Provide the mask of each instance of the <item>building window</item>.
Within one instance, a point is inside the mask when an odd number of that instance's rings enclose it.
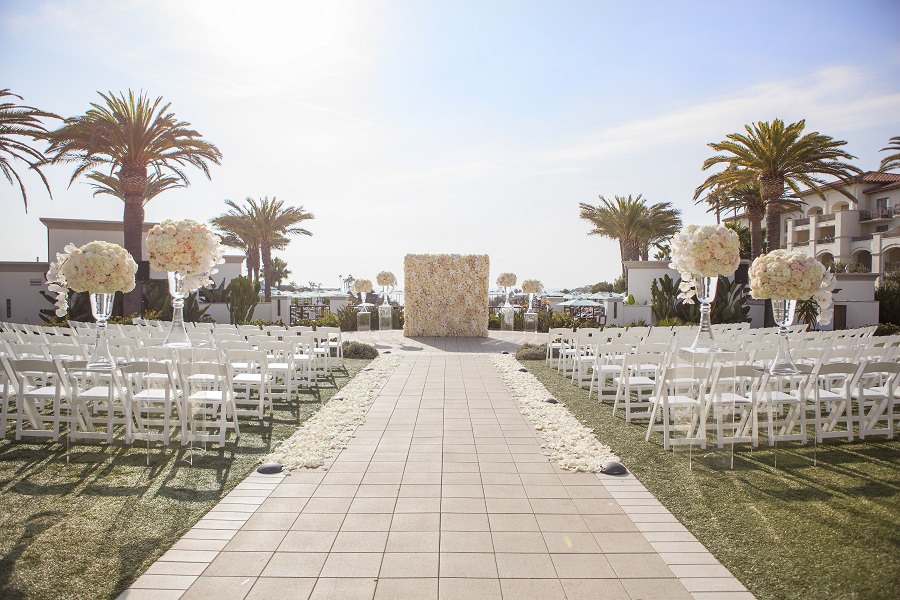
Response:
[[[7,319],[11,319],[11,299],[7,299],[6,302],[6,317]]]
[[[876,205],[875,207],[878,214],[882,214],[888,210],[888,198],[880,198],[876,200]]]

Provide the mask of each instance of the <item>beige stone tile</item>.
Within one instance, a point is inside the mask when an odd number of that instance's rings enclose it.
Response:
[[[441,533],[440,542],[440,550],[442,553],[449,552],[493,552],[493,544],[490,532],[471,532],[473,531],[461,532],[446,531]]]
[[[383,554],[379,553],[347,552],[331,552],[327,558],[320,574],[320,578],[349,578],[364,577],[373,578],[378,577]]]
[[[311,498],[304,507],[302,513],[346,513],[352,501],[352,498]]]
[[[559,578],[571,578],[608,579],[617,577],[616,573],[603,555],[599,554],[580,554],[571,553],[567,554],[551,554],[551,558]]]
[[[591,533],[583,532],[558,532],[546,531],[542,533],[547,546],[551,553],[598,553],[602,551]]]
[[[370,600],[374,597],[376,580],[368,577],[364,578],[319,578],[309,600]]]
[[[388,535],[388,531],[340,531],[337,536],[331,550],[333,552],[384,552]]]
[[[438,578],[406,578],[404,579],[379,579],[375,593],[375,600],[438,600]]]
[[[501,579],[508,578],[558,578],[549,554],[498,553],[497,553],[496,557],[498,572]]]
[[[620,581],[632,598],[640,598],[643,600],[693,600],[692,596],[677,579],[660,579],[643,578],[639,579],[625,579]]]
[[[345,517],[345,513],[313,513],[311,514],[301,513],[297,518],[292,526],[292,530],[309,531],[338,531]]]
[[[289,531],[285,536],[278,549],[279,552],[329,552],[338,533],[337,532],[325,531]]]
[[[315,578],[281,577],[271,578],[260,577],[244,600],[307,600],[316,582]]]
[[[397,498],[394,513],[437,513],[441,511],[441,499],[437,497],[422,498],[410,497]]]
[[[583,515],[582,517],[589,530],[596,533],[611,532],[637,532],[640,528],[626,515]]]
[[[243,600],[256,581],[256,577],[232,577],[202,576],[197,579],[181,598],[188,600],[207,600],[212,597],[218,600]]]
[[[441,578],[449,577],[494,578],[498,577],[495,558],[493,553],[441,553],[440,558],[440,572]]]
[[[269,552],[261,552],[243,551],[241,552],[220,552],[204,572],[204,576],[210,576],[235,577],[240,576],[247,577],[258,576],[267,564],[273,553]]]
[[[324,552],[277,552],[271,558],[262,573],[260,577],[290,577],[313,578],[318,577],[328,555]]]
[[[532,508],[531,502],[524,498],[486,498],[487,512],[491,514],[496,513],[508,513],[531,514],[535,512]]]
[[[560,579],[568,600],[632,600],[622,584],[619,580],[609,579]]]
[[[514,598],[517,600],[567,600],[560,581],[553,579],[521,579],[500,579],[501,587],[504,598]]]
[[[492,531],[492,539],[495,552],[512,553],[547,553],[547,546],[540,532],[530,531]]]
[[[224,549],[226,551],[275,551],[278,547],[285,536],[287,532],[271,531],[261,531],[243,530],[237,532],[227,544]]]
[[[386,547],[386,552],[435,552],[439,551],[440,545],[440,532],[436,531],[427,532],[403,531],[391,531],[389,534]]]
[[[647,578],[674,578],[674,573],[658,555],[653,553],[641,554],[629,554],[607,553],[605,557],[620,579]]]
[[[440,513],[404,513],[394,515],[393,520],[390,524],[390,531],[440,531]]]
[[[502,596],[499,579],[452,578],[441,578],[439,582],[439,600],[501,600]]]
[[[476,513],[443,513],[441,516],[441,531],[489,531],[491,528],[486,514]]]
[[[435,578],[439,575],[439,553],[411,552],[407,553],[384,553],[379,578],[412,578],[416,577]]]
[[[491,531],[535,532],[539,531],[538,522],[533,514],[503,513],[493,513],[489,515]]]
[[[639,533],[595,533],[594,536],[604,553],[648,553],[655,552],[653,546]]]

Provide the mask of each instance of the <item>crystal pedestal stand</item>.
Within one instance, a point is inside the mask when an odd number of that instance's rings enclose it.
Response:
[[[506,301],[501,310],[501,331],[510,331],[510,332],[514,330],[514,314],[515,310],[509,301],[509,290],[507,287],[506,292]]]
[[[533,309],[533,301],[534,293],[529,293],[529,301],[528,310],[524,315],[524,326],[523,328],[525,333],[532,333],[536,338],[537,332],[537,313]]]
[[[111,370],[115,365],[109,349],[107,333],[107,322],[111,315],[113,306],[114,294],[106,293],[91,293],[90,298],[91,311],[96,320],[97,334],[94,350],[87,364],[87,368],[93,370]]]
[[[364,308],[357,313],[357,330],[359,333],[371,331],[371,313],[369,313],[367,309]]]
[[[771,300],[774,320],[779,329],[777,354],[768,370],[771,375],[793,375],[799,372],[791,357],[789,346],[788,328],[793,322],[796,304],[796,300]]]
[[[378,310],[379,314],[379,332],[388,332],[393,328],[392,308],[389,302],[388,297],[387,285],[383,289],[383,303],[380,305]],[[384,336],[389,336],[389,334],[381,334]]]
[[[184,275],[176,271],[167,273],[169,291],[172,298],[173,313],[172,320],[169,332],[164,342],[164,347],[175,348],[188,348],[192,346],[192,342],[188,336],[184,325],[183,314],[184,299],[186,295],[184,288]]]
[[[700,303],[700,322],[697,335],[690,349],[694,352],[715,352],[717,349],[711,328],[711,322],[710,318],[711,308],[711,304],[715,298],[718,280],[718,277],[701,277],[699,276],[694,278],[697,301]]]

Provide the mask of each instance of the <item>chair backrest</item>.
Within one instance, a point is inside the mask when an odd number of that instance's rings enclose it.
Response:
[[[48,359],[50,358],[46,351],[46,346],[38,344],[12,343],[7,343],[7,347],[13,358],[18,359]]]
[[[228,364],[205,362],[200,363],[196,362],[181,361],[177,362],[177,370],[181,384],[181,389],[187,396],[198,389],[207,390],[217,390],[230,394],[232,386],[231,375],[231,370]]]
[[[267,373],[268,357],[265,351],[248,349],[233,349],[225,351],[225,359],[230,364],[240,363],[242,372],[251,372],[260,373],[264,375]]]
[[[176,349],[175,353],[178,363],[188,362],[197,363],[219,363],[221,359],[218,350],[207,348],[192,348]]]

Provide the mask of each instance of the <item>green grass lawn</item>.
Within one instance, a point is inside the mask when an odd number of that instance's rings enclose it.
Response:
[[[241,437],[236,444],[232,433],[224,449],[184,450],[177,441],[167,449],[155,442],[148,454],[142,441],[132,446],[72,445],[66,462],[66,443],[13,442],[14,426],[0,444],[0,599],[81,599],[115,598],[255,467],[274,444],[288,437],[370,361],[346,360],[347,372],[336,371],[333,382],[321,382],[319,392],[301,392],[299,403],[278,403],[261,426],[257,420],[241,420]]]
[[[626,425],[621,409],[614,419],[610,404],[601,405],[541,361],[522,361],[533,374],[585,424],[593,428],[598,438],[612,448],[637,478],[727,567],[761,600],[810,599],[885,599],[900,596],[900,442],[883,437],[853,442],[830,440],[816,447],[782,442],[776,450],[761,446],[752,452],[746,444],[735,447],[733,471],[730,448],[717,449],[714,444],[702,451],[679,447],[674,454],[663,450],[661,432],[645,443],[646,421]]]

